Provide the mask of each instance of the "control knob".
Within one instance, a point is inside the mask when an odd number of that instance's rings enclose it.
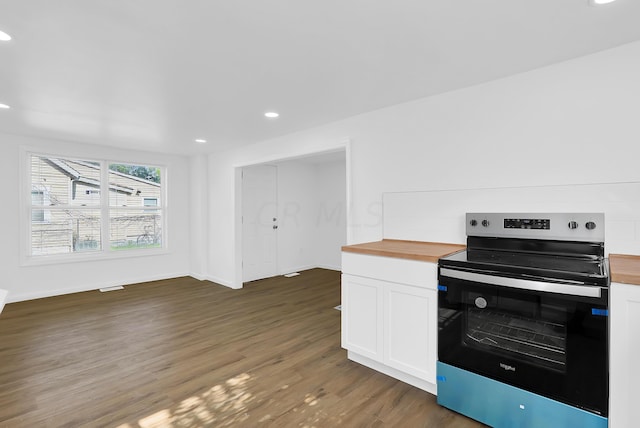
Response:
[[[592,230],[596,228],[596,223],[590,221],[586,223],[585,226],[588,230]]]
[[[470,221],[470,225],[473,227],[477,226],[477,220],[473,219],[471,220]]]
[[[481,221],[483,222],[481,223],[483,227],[488,227],[490,224],[489,220],[485,219]]]
[[[568,224],[569,229],[576,229],[578,227],[578,223],[575,221],[570,221]]]

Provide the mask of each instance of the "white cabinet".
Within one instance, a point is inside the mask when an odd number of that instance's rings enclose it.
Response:
[[[348,358],[435,394],[435,375],[437,347],[437,267],[435,263],[348,253],[343,253],[342,298],[342,346],[348,349]]]
[[[437,291],[428,289],[391,283],[385,287],[383,302],[383,319],[385,344],[384,349],[384,363],[424,380],[435,383],[437,331]]]
[[[383,329],[382,304],[383,282],[367,278],[342,274],[342,281],[341,301],[342,309],[341,329],[342,339],[342,347],[377,361],[382,361],[382,339]]]
[[[638,361],[640,354],[640,295],[640,285],[633,285],[617,283],[612,283],[610,289],[610,371],[609,424],[610,428],[625,428],[637,426],[637,391],[640,384],[640,365]]]

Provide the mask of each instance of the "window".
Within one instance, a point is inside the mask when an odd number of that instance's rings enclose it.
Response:
[[[117,250],[135,248],[153,248],[162,246],[162,211],[160,206],[162,186],[162,174],[159,168],[146,166],[119,164],[109,164],[110,187],[109,200],[110,238],[111,248]],[[154,201],[154,204],[148,204],[147,201]]]
[[[110,163],[86,159],[82,160],[30,154],[28,158],[29,180],[31,191],[29,206],[30,211],[28,256],[36,256],[81,253],[102,253],[135,249],[158,249],[163,247],[163,229],[164,209],[162,205],[164,188],[162,168],[153,166]]]

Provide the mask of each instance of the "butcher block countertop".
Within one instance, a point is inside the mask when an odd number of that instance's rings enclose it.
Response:
[[[437,263],[439,258],[444,256],[466,248],[466,245],[456,244],[427,242],[384,239],[385,240],[366,243],[344,246],[342,247],[342,251],[363,254],[423,261]]]
[[[634,255],[613,254],[609,254],[609,261],[611,280],[613,282],[640,285],[640,256]]]
[[[466,245],[458,244],[427,242],[384,239],[385,240],[352,245],[343,246],[342,251],[346,252],[423,261],[437,263],[439,258],[466,248]],[[640,255],[609,254],[610,273],[612,282],[640,285]]]

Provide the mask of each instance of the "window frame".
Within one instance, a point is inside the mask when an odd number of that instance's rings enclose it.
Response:
[[[77,154],[69,156],[63,153],[50,153],[37,149],[21,148],[20,191],[21,208],[20,212],[21,236],[21,262],[23,266],[111,259],[115,259],[166,254],[169,252],[168,238],[167,189],[167,166],[155,162],[139,161],[122,161],[103,158],[91,155],[86,156]],[[89,251],[72,251],[68,253],[52,254],[33,254],[32,229],[33,224],[32,215],[34,207],[31,192],[34,188],[32,184],[32,157],[58,158],[75,161],[86,161],[98,163],[100,172],[99,205],[74,205],[71,200],[71,181],[69,189],[69,200],[67,204],[54,206],[48,205],[43,205],[45,221],[35,224],[47,224],[46,217],[48,212],[67,209],[76,211],[100,210],[100,245],[97,250]],[[137,165],[158,168],[160,172],[160,194],[157,206],[152,207],[160,213],[160,224],[162,235],[160,246],[155,247],[122,249],[114,250],[111,245],[110,232],[111,221],[110,213],[113,208],[109,200],[110,191],[104,191],[106,182],[106,188],[110,190],[109,179],[109,168],[111,164]],[[147,208],[143,206],[138,208]]]

